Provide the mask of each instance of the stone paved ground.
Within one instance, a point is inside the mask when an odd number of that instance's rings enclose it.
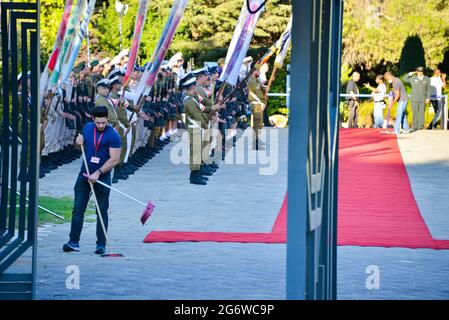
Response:
[[[138,221],[142,208],[117,194],[111,196],[110,225],[111,251],[123,253],[126,258],[100,258],[93,254],[95,247],[95,223],[86,223],[83,233],[80,253],[64,254],[60,248],[67,239],[69,224],[44,226],[39,233],[37,299],[285,299],[286,246],[278,244],[200,243],[145,244],[141,241],[152,228],[160,230],[217,231],[270,231],[286,190],[287,168],[287,130],[279,130],[279,171],[273,176],[259,176],[257,165],[234,166],[222,165],[207,187],[187,184],[188,168],[184,165],[176,166],[170,165],[168,147],[129,179],[114,186],[144,201],[151,199],[157,206],[150,224],[142,227]],[[338,298],[346,299],[449,299],[449,251],[423,250],[391,248],[338,247]],[[57,170],[41,181],[40,189],[42,194],[71,195],[75,177],[80,163],[73,163]],[[66,268],[71,265],[78,266],[80,271],[80,290],[66,289]],[[366,267],[376,265],[380,271],[380,290],[366,289]],[[426,222],[439,219],[441,224],[448,224],[449,219],[440,214],[437,218],[432,217],[431,203],[424,197],[417,201],[426,216]],[[419,148],[408,148],[405,158],[408,168]],[[436,133],[431,136],[443,146],[448,137]],[[449,156],[434,163],[435,170],[440,170],[441,161],[448,160]],[[447,197],[442,194],[436,197],[438,201],[445,201]],[[19,270],[24,266],[25,257],[15,268]],[[415,136],[422,144],[425,140],[419,133]],[[442,190],[447,190],[447,185],[439,184]],[[417,192],[422,189],[412,185]]]

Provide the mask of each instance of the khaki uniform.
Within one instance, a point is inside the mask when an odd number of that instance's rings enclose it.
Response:
[[[44,131],[45,141],[45,145],[42,151],[42,155],[46,156],[52,153],[57,151],[58,139],[56,133],[58,126],[58,121],[59,115],[56,110],[61,102],[62,97],[59,95],[54,95],[51,100],[50,105],[47,116],[48,120],[47,125]]]
[[[205,116],[210,112],[211,108],[204,105],[199,102],[199,98],[197,95],[193,95],[186,93],[183,97],[183,104],[186,112],[188,128],[190,143],[190,167],[191,171],[195,171],[200,170],[202,159],[202,132],[208,128],[208,118]]]
[[[95,107],[102,106],[107,107],[108,111],[108,121],[111,126],[114,127],[119,134],[121,138],[122,146],[120,160],[120,164],[124,163],[123,162],[124,156],[124,149],[126,153],[126,140],[124,135],[126,127],[122,122],[121,124],[120,118],[123,122],[123,116],[119,109],[121,108],[116,107],[113,101],[115,99],[107,98],[97,94],[95,101]],[[117,102],[118,104],[118,99]]]
[[[211,147],[212,133],[210,120],[212,116],[215,112],[210,111],[202,114],[206,121],[207,119],[208,127],[203,133],[202,150],[202,162],[207,163],[209,162],[209,156],[211,151]],[[214,105],[214,101],[212,95],[212,91],[208,88],[206,88],[198,84],[196,87],[197,94],[199,98],[199,102],[205,106],[209,108]]]
[[[252,75],[250,75],[248,79],[247,85],[248,91],[248,100],[250,104],[250,107],[253,119],[254,141],[259,138],[260,131],[263,127],[263,113],[265,108],[263,86],[257,78]]]

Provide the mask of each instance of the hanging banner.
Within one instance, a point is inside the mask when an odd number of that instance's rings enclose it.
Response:
[[[244,58],[245,58],[256,27],[257,22],[263,9],[259,10],[253,14],[248,11],[246,0],[244,0],[243,5],[238,22],[234,31],[234,34],[229,47],[220,80],[228,83],[234,86],[237,84],[239,74]],[[253,0],[250,4],[250,8],[255,11],[258,8],[264,3],[264,0]]]
[[[53,90],[58,84],[61,72],[62,65],[64,60],[71,47],[74,38],[79,27],[81,16],[82,18],[82,13],[86,5],[87,0],[78,0],[76,5],[74,8],[68,24],[67,29],[65,33],[63,43],[59,54],[53,71],[51,75],[48,83],[47,90]]]
[[[43,73],[42,73],[40,82],[41,92],[41,96],[47,88],[50,74],[54,69],[62,46],[68,23],[74,0],[67,0],[65,6],[62,17],[53,48],[52,54],[51,54]]]
[[[276,43],[275,45],[276,49],[276,53],[277,55],[275,60],[275,64],[277,68],[281,68],[283,66],[283,62],[290,46],[291,40],[292,16],[291,15],[288,25],[287,23],[287,25],[286,29],[279,39]]]
[[[87,33],[87,29],[93,12],[95,7],[96,0],[90,0],[88,5],[85,9],[81,22],[79,26],[78,31],[73,40],[70,52],[66,56],[62,66],[61,71],[60,81],[65,82],[69,77],[73,69],[74,65],[79,53],[83,40]]]
[[[149,5],[150,0],[140,0],[139,3],[134,31],[134,34],[127,67],[125,75],[122,84],[124,88],[127,85],[130,79],[130,76],[134,68],[141,40],[142,33],[144,29],[144,26]]]
[[[188,0],[175,0],[167,22],[162,33],[158,44],[153,52],[151,60],[147,65],[138,86],[134,101],[137,105],[139,98],[153,86],[158,73],[169,47],[172,41],[177,28],[181,20],[188,2]]]

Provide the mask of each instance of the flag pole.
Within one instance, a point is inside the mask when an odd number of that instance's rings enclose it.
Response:
[[[265,100],[265,104],[267,104],[268,98],[268,94],[272,84],[275,79],[275,75],[277,70],[277,64],[275,64],[270,77],[269,81],[267,85],[265,94],[264,98]]]

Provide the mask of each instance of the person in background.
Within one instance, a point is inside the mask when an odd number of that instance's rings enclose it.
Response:
[[[406,112],[406,106],[408,101],[408,97],[404,86],[400,79],[393,76],[389,71],[384,74],[384,79],[392,85],[392,90],[394,94],[394,98],[391,100],[389,100],[388,108],[391,109],[393,104],[397,102],[397,111],[396,120],[394,126],[394,131],[390,134],[401,134],[401,125],[403,130],[402,133],[406,134],[410,133],[407,121]]]
[[[433,129],[437,127],[437,123],[440,119],[442,115],[444,102],[442,96],[443,90],[446,86],[446,74],[441,72],[439,69],[435,69],[433,75],[430,79],[431,95],[431,102],[434,109],[435,115],[430,125],[429,125],[428,129]]]
[[[251,70],[251,65],[253,61],[253,58],[250,56],[244,58],[243,63],[240,70],[239,77],[239,81],[242,81],[247,77]]]
[[[383,111],[386,107],[386,104],[384,98],[386,94],[386,86],[384,82],[384,78],[382,75],[378,75],[375,80],[377,85],[376,89],[368,83],[365,84],[365,88],[371,90],[373,95],[374,101],[374,110],[373,114],[374,118],[374,128],[382,128],[384,121]]]
[[[430,79],[424,75],[424,67],[417,67],[416,71],[408,73],[404,78],[404,82],[410,83],[412,88],[411,97],[413,119],[412,122],[412,128],[415,130],[420,130],[424,128],[425,110],[425,105],[430,102],[431,91],[430,88]]]
[[[359,90],[357,86],[357,83],[360,79],[360,75],[358,72],[354,72],[350,81],[349,79],[346,89],[346,93],[351,96],[347,98],[347,102],[349,109],[348,129],[349,128],[357,128],[358,126],[357,120],[358,118],[358,109],[359,101],[357,95],[359,94]]]

